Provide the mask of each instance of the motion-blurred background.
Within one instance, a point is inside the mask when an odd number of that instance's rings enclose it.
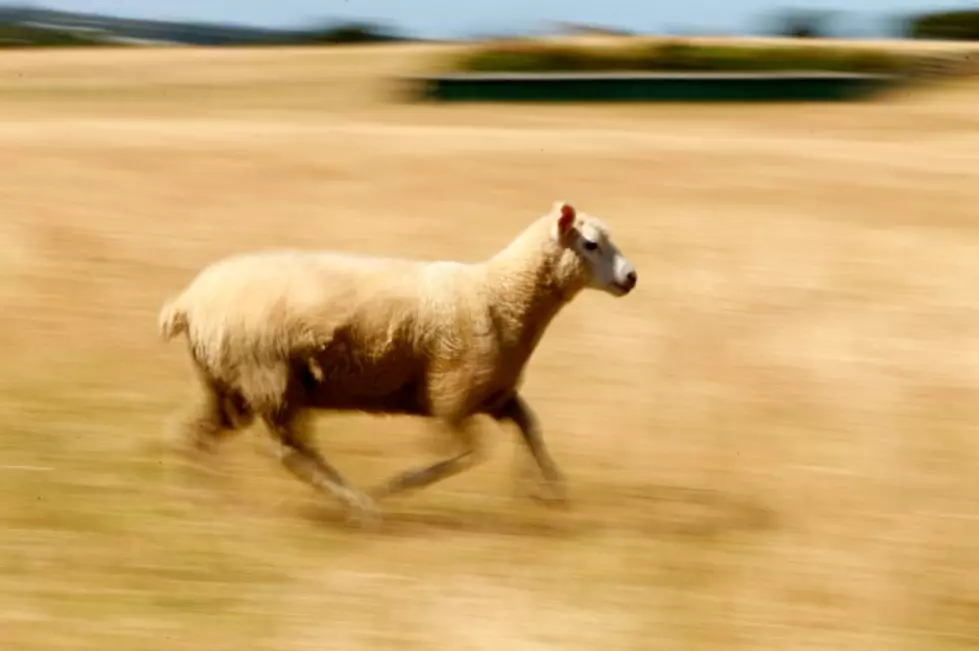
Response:
[[[642,4],[631,1],[449,4],[416,2],[54,0],[0,10],[0,650],[9,651],[496,649],[679,649],[962,650],[979,648],[979,61],[979,13],[965,4],[883,0],[792,8],[758,0]],[[515,455],[523,454],[513,433],[483,422],[491,460],[465,475],[386,504],[382,528],[368,533],[346,525],[341,509],[282,471],[260,426],[224,447],[209,474],[191,473],[160,451],[173,419],[195,394],[183,345],[159,343],[155,317],[162,302],[217,256],[255,248],[304,246],[426,258],[476,260],[490,255],[558,198],[603,217],[640,272],[638,291],[622,300],[586,293],[558,317],[531,362],[525,386],[554,455],[569,477],[573,507],[563,512],[538,506],[510,488]],[[499,71],[884,71],[909,82],[878,97],[836,102],[443,102],[405,94],[405,78],[454,69]],[[316,433],[328,459],[363,487],[432,456],[425,422],[349,415],[319,418]]]

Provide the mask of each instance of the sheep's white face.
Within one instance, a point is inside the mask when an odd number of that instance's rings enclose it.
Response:
[[[637,284],[637,273],[634,266],[611,240],[609,228],[600,220],[590,215],[579,213],[571,206],[563,202],[557,202],[554,207],[555,225],[555,235],[566,243],[568,250],[574,254],[586,276],[586,287],[601,290],[618,297],[628,295]]]

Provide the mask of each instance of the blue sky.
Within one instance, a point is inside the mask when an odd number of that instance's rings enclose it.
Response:
[[[850,0],[627,0],[493,0],[489,2],[450,2],[443,0],[32,0],[29,4],[67,10],[107,13],[143,18],[189,19],[271,26],[300,26],[312,21],[355,18],[389,22],[417,35],[427,37],[454,37],[501,31],[536,29],[547,19],[591,22],[651,32],[680,28],[696,28],[725,31],[757,31],[771,13],[787,6],[840,10],[853,17],[848,29],[863,31],[868,27],[881,29],[880,22],[895,14],[940,8],[976,7],[976,0]]]

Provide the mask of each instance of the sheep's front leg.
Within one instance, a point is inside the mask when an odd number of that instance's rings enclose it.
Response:
[[[265,416],[264,421],[281,445],[280,458],[283,465],[294,475],[302,481],[320,490],[334,495],[357,513],[364,520],[373,521],[377,519],[377,511],[372,499],[347,481],[336,469],[325,460],[308,439],[308,433],[294,415],[277,417]]]
[[[481,461],[483,453],[478,441],[466,423],[448,425],[452,434],[462,449],[454,456],[423,467],[410,469],[397,475],[370,492],[377,499],[389,497],[395,494],[411,490],[416,490],[458,474],[472,467]]]
[[[509,421],[516,425],[521,434],[522,440],[543,476],[544,484],[534,493],[534,497],[550,503],[564,503],[568,502],[565,480],[563,474],[551,456],[543,439],[538,420],[529,406],[519,395],[515,394],[491,414],[498,422]]]

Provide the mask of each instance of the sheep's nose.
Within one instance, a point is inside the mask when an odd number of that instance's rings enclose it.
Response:
[[[637,273],[634,271],[629,271],[625,278],[625,285],[630,291],[636,286],[637,282]]]

